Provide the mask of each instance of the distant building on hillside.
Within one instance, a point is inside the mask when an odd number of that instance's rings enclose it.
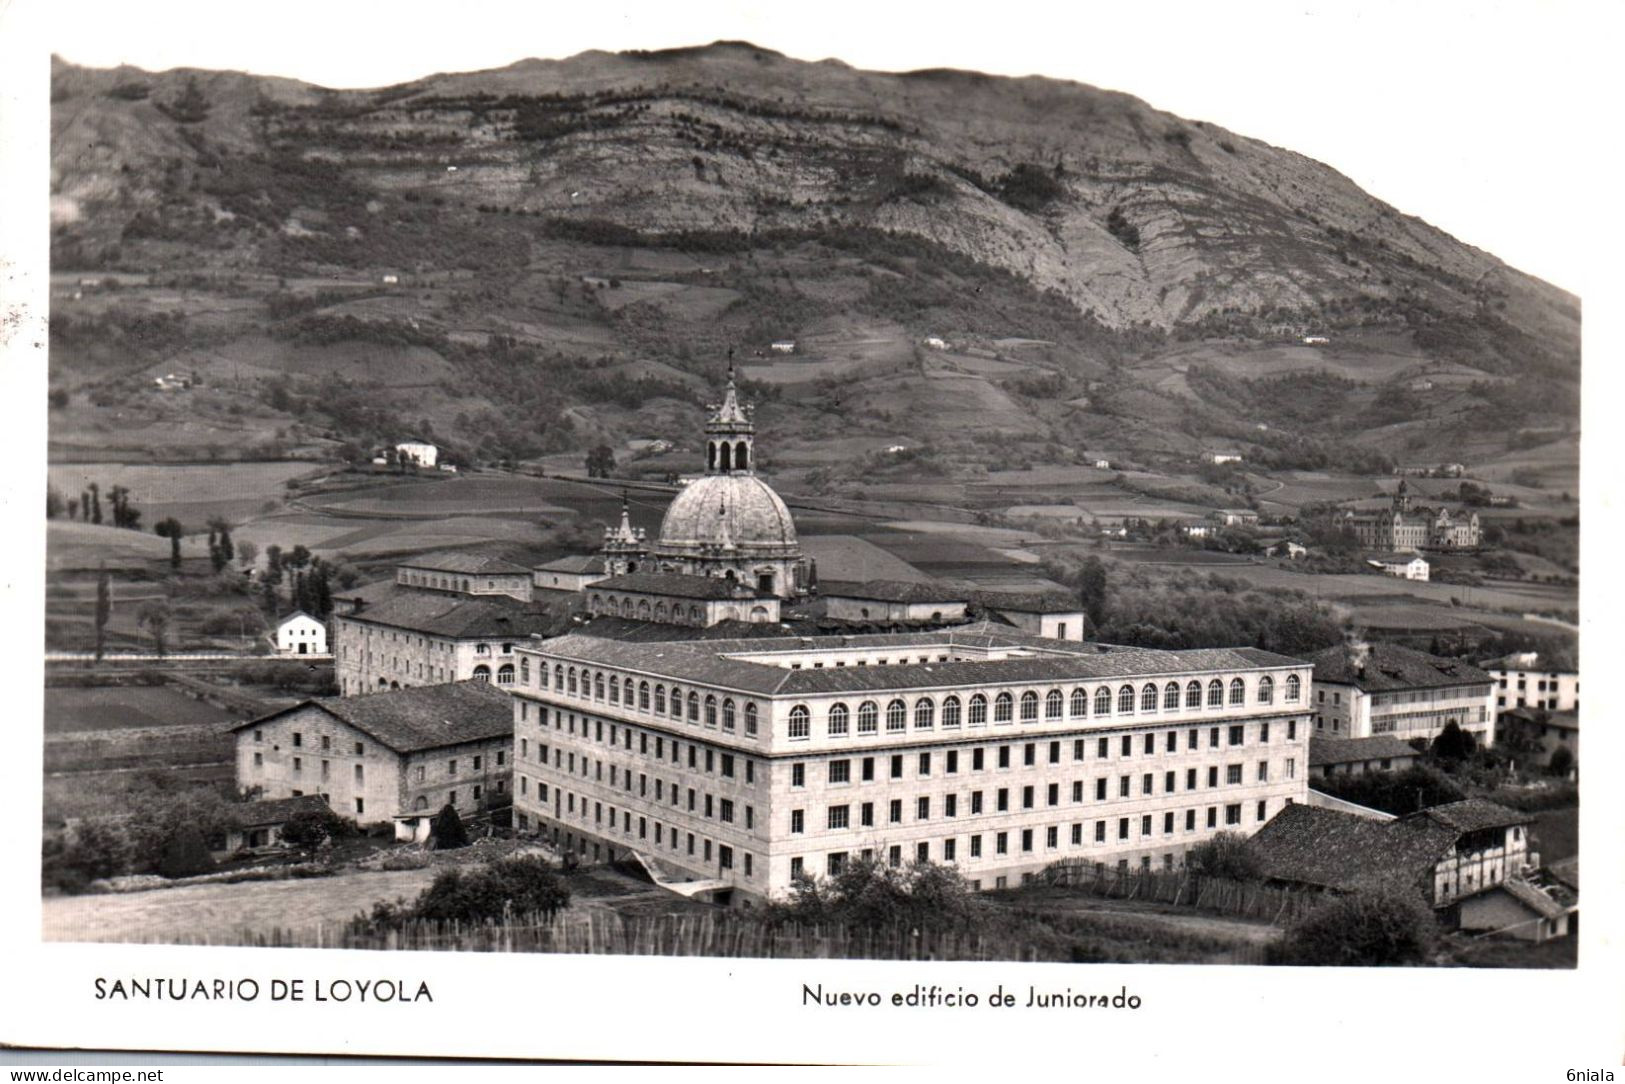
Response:
[[[1243,458],[1241,454],[1229,451],[1211,451],[1206,453],[1204,457],[1207,462],[1216,465],[1222,465],[1228,463],[1240,463]]]
[[[436,444],[417,438],[409,438],[397,444],[395,449],[402,462],[411,462],[422,468],[433,468],[437,466],[439,449]]]
[[[1443,506],[1436,509],[1412,506],[1408,482],[1402,478],[1389,508],[1376,512],[1344,512],[1343,522],[1363,547],[1383,551],[1414,552],[1423,550],[1466,551],[1476,550],[1480,546],[1482,537],[1478,514],[1469,510],[1452,510]]]
[[[317,618],[299,609],[287,615],[278,622],[275,635],[276,650],[283,655],[327,655],[327,625]]]
[[[1302,342],[1307,345],[1322,345],[1329,344],[1330,341],[1329,337],[1321,335],[1310,335],[1302,338]]]
[[[794,340],[779,340],[771,343],[769,348],[773,351],[779,353],[791,354],[795,352],[797,344]]]
[[[1097,458],[1093,460],[1092,465],[1096,469],[1107,470],[1111,469],[1111,460],[1104,458]]]
[[[1224,526],[1230,527],[1237,526],[1256,526],[1259,522],[1259,515],[1256,511],[1248,509],[1220,509],[1210,513],[1209,518]]]
[[[1425,582],[1429,580],[1430,567],[1428,562],[1415,553],[1390,553],[1377,555],[1367,558],[1367,564],[1379,569],[1385,574],[1409,580]]]
[[[928,337],[923,340],[923,345],[936,350],[946,350],[949,344],[943,339],[939,337]]]
[[[1525,707],[1547,711],[1579,711],[1579,674],[1577,670],[1540,664],[1540,656],[1534,652],[1514,653],[1481,665],[1496,682],[1496,712]]]
[[[1314,666],[1313,704],[1316,735],[1337,738],[1362,738],[1389,733],[1405,740],[1420,738],[1432,741],[1450,722],[1473,734],[1483,745],[1491,734],[1494,681],[1488,673],[1466,662],[1381,642],[1338,645],[1309,657]]]

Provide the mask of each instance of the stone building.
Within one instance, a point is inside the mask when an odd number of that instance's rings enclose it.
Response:
[[[281,799],[318,794],[334,812],[363,824],[387,822],[404,813],[438,810],[447,803],[472,813],[488,797],[510,791],[514,715],[507,695],[485,682],[463,682],[388,692],[366,697],[332,697],[309,700],[236,726],[236,779],[240,788],[256,788],[262,798]]]
[[[1477,513],[1469,510],[1452,510],[1443,506],[1437,508],[1413,507],[1407,481],[1402,478],[1388,508],[1375,512],[1344,512],[1343,523],[1352,532],[1363,548],[1386,551],[1415,552],[1426,550],[1461,551],[1475,550],[1481,545],[1482,535]]]
[[[477,598],[425,591],[400,591],[360,610],[334,615],[335,675],[341,694],[350,696],[384,690],[471,680],[489,681],[505,688],[516,679],[516,644],[531,635],[553,632],[567,618],[539,605],[524,605],[502,596]]]
[[[281,618],[277,625],[275,635],[275,645],[278,653],[284,655],[326,655],[328,650],[327,625],[319,619],[301,610],[297,610]]]
[[[754,623],[777,623],[780,616],[780,597],[731,579],[660,573],[631,573],[612,576],[592,584],[586,591],[585,613],[591,616],[617,616],[640,621],[705,628],[727,620]]]
[[[501,595],[525,602],[531,601],[533,582],[531,569],[497,557],[478,554],[449,552],[414,556],[403,561],[397,566],[396,583],[402,586],[474,596]]]
[[[1486,745],[1491,735],[1493,712],[1492,677],[1468,662],[1440,657],[1389,643],[1335,645],[1310,657],[1314,667],[1314,726],[1316,735],[1334,738],[1361,738],[1390,734],[1407,741],[1414,738],[1433,739],[1452,721]]]
[[[635,851],[688,871],[720,899],[760,900],[785,893],[796,878],[826,875],[863,856],[899,865],[919,859],[955,865],[977,888],[1002,888],[1065,858],[1144,868],[1176,866],[1189,846],[1223,830],[1250,833],[1307,792],[1310,668],[1306,663],[1255,649],[1160,651],[1071,643],[985,623],[967,628],[867,636],[787,637],[727,641],[626,642],[577,634],[523,644],[517,653],[532,662],[514,688],[517,827],[589,859],[608,860]]]

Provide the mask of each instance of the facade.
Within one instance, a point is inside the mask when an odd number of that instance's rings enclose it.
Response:
[[[1388,575],[1409,580],[1424,582],[1429,581],[1430,567],[1427,561],[1415,553],[1391,553],[1368,558],[1367,563]]]
[[[402,462],[411,462],[422,468],[433,468],[437,466],[439,449],[435,444],[415,438],[410,438],[395,445],[396,451]]]
[[[363,824],[391,822],[397,814],[438,809],[449,803],[469,813],[491,796],[507,793],[511,785],[512,711],[507,695],[484,683],[468,682],[391,692],[363,698],[331,697],[308,701],[235,726],[237,784],[272,800],[317,795],[335,812]]]
[[[1458,909],[1458,924],[1461,929],[1539,943],[1570,934],[1570,916],[1578,911],[1577,896],[1555,884],[1541,885],[1532,880],[1511,879],[1488,891],[1462,900]]]
[[[1317,734],[1311,740],[1309,761],[1311,778],[1358,774],[1375,771],[1401,771],[1413,765],[1421,754],[1410,744],[1391,735],[1346,739],[1325,738]]]
[[[335,676],[342,696],[349,696],[386,690],[471,680],[490,681],[505,688],[517,680],[515,646],[530,635],[551,633],[560,620],[538,605],[526,606],[503,597],[470,598],[424,591],[399,591],[384,600],[333,618]]]
[[[319,795],[306,795],[276,799],[262,799],[245,802],[232,808],[233,820],[226,833],[225,851],[234,852],[245,848],[254,849],[281,846],[281,829],[290,820],[299,814],[328,811],[329,806]]]
[[[780,597],[728,579],[675,574],[637,573],[607,577],[587,588],[585,608],[590,616],[617,616],[633,620],[706,628],[727,620],[751,623],[778,623],[780,616]]]
[[[1496,682],[1496,712],[1525,707],[1546,711],[1565,712],[1578,711],[1580,685],[1578,671],[1557,667],[1541,666],[1538,654],[1533,652],[1517,653],[1483,664],[1483,668]]]
[[[1389,508],[1376,512],[1345,512],[1343,522],[1364,548],[1411,554],[1423,550],[1474,551],[1481,545],[1482,536],[1478,514],[1469,510],[1453,510],[1442,506],[1436,509],[1412,506],[1407,480],[1402,478]]]
[[[638,643],[571,635],[520,647],[533,664],[514,691],[517,827],[588,858],[603,860],[641,851],[711,882],[720,899],[758,900],[785,893],[796,878],[826,875],[863,856],[897,864],[922,859],[956,865],[975,887],[1003,887],[1064,858],[1146,867],[1176,865],[1188,847],[1222,830],[1250,833],[1307,792],[1309,666],[1259,649],[1159,651],[1073,644],[985,624],[963,629],[867,636]]]
[[[1519,733],[1539,750],[1538,763],[1549,766],[1552,756],[1560,749],[1566,749],[1576,765],[1579,759],[1579,715],[1577,711],[1553,712],[1526,707],[1511,709],[1499,714],[1496,726],[1496,740],[1500,741]]]
[[[532,597],[532,570],[496,557],[474,554],[450,552],[416,556],[406,560],[397,566],[396,582],[403,586],[475,596],[500,595],[529,603]]]
[[[1256,526],[1259,522],[1259,516],[1257,512],[1249,509],[1220,509],[1211,513],[1209,518],[1226,527],[1243,526]]]
[[[1354,738],[1391,735],[1406,741],[1416,738],[1431,740],[1452,721],[1486,745],[1492,733],[1493,682],[1489,674],[1466,662],[1441,657],[1387,643],[1336,646],[1311,656],[1314,667],[1314,730],[1317,737]]]
[[[327,655],[327,625],[315,617],[303,611],[296,611],[280,619],[275,634],[276,650],[283,655]]]
[[[825,616],[838,621],[936,624],[963,622],[967,615],[967,601],[962,592],[927,583],[891,580],[847,581],[822,580],[819,585],[819,597],[823,601]]]
[[[560,558],[532,569],[532,581],[534,589],[575,593],[608,576],[605,558],[600,555],[582,555]]]
[[[647,571],[727,579],[755,588],[759,592],[789,599],[807,594],[813,573],[801,550],[790,511],[772,488],[755,473],[754,424],[740,405],[731,371],[723,402],[714,409],[705,427],[707,455],[706,473],[686,485],[669,505]]]

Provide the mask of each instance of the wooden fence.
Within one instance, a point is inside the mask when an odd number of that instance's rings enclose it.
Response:
[[[1039,876],[1040,882],[1109,898],[1137,899],[1257,920],[1283,927],[1309,911],[1321,900],[1321,894],[1275,886],[1207,877],[1185,870],[1142,870],[1105,868],[1086,860],[1066,860],[1047,867]]]

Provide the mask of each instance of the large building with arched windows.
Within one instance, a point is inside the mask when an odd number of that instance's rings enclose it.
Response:
[[[640,854],[694,879],[689,891],[745,903],[783,894],[797,877],[827,875],[862,857],[898,864],[924,859],[954,865],[976,886],[989,889],[1018,883],[1054,862],[1073,861],[1139,868],[1177,865],[1189,847],[1222,831],[1251,833],[1288,804],[1306,799],[1311,664],[1252,648],[1164,651],[1060,641],[990,624],[888,635],[642,643],[573,634],[519,646],[524,676],[513,688],[515,826],[591,861]]]

